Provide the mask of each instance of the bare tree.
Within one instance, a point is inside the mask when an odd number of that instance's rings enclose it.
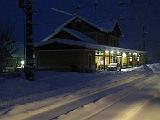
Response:
[[[0,72],[2,72],[6,67],[9,61],[12,57],[12,55],[15,51],[16,50],[15,45],[15,41],[14,30],[15,30],[13,25],[9,23],[2,21],[0,21]]]

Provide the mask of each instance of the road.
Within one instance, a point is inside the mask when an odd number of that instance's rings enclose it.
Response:
[[[88,89],[84,90],[81,95],[77,96],[67,96],[60,100],[54,102],[54,103],[47,106],[43,106],[37,109],[31,110],[26,111],[24,107],[17,108],[19,112],[15,109],[14,109],[4,116],[0,117],[0,120],[15,120],[13,119],[20,120],[160,120],[160,114],[159,116],[160,110],[160,75],[158,74],[145,75],[146,74],[132,77],[115,82],[111,83],[106,86],[101,87],[91,91]]]
[[[119,98],[119,95],[114,95],[118,97],[117,103],[115,99],[114,100],[115,102],[110,101],[109,102],[107,97],[102,99],[95,103],[89,104],[83,107],[73,111],[65,115],[60,116],[58,119],[63,120],[77,120],[75,119],[82,120],[160,120],[160,75],[157,75],[155,74],[146,79],[143,83],[136,85],[132,89],[128,94],[124,95],[121,96],[123,96],[121,100],[121,98]]]

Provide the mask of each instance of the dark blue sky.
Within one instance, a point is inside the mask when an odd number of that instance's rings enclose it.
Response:
[[[92,22],[97,23],[94,21],[99,21],[97,24],[105,28],[109,22],[116,19],[119,16],[126,17],[126,19],[120,22],[120,24],[124,37],[121,42],[121,46],[127,48],[136,48],[134,49],[140,48],[142,40],[142,23],[146,24],[147,40],[147,49],[150,50],[152,49],[153,53],[159,49],[160,49],[160,29],[159,31],[160,25],[160,16],[159,12],[160,10],[160,0],[150,0],[152,1],[151,5],[148,5],[147,0],[134,0],[134,4],[130,6],[130,0],[98,0],[97,9],[95,12],[94,5],[94,0],[38,0],[33,0],[34,11],[38,9],[39,13],[34,14],[34,18],[33,22],[41,25],[37,26],[34,26],[34,42],[41,40],[53,32],[55,28],[62,24],[67,20],[72,17],[53,11],[49,9],[53,7],[72,13],[74,13],[74,9],[77,4],[79,4],[81,9],[80,10],[79,15],[83,17]],[[23,42],[23,24],[24,16],[22,10],[18,6],[18,0],[0,0],[0,19],[4,20],[9,21],[15,25],[15,33],[18,41]],[[117,6],[118,1],[123,1],[127,4],[123,6]],[[147,20],[142,18],[147,17]]]

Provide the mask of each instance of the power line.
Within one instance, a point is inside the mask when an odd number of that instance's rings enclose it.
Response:
[[[72,16],[74,15],[70,13],[56,8],[52,8],[50,9],[60,13],[71,16]]]
[[[117,3],[119,6],[123,6],[127,5],[127,2],[123,0],[118,0]],[[147,3],[150,7],[152,4],[152,0],[144,0],[146,1],[142,3]],[[129,0],[130,5],[136,4],[135,0]],[[137,2],[137,4],[138,4],[138,3]]]

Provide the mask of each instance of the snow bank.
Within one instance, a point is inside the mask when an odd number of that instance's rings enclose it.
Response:
[[[160,73],[160,63],[155,63],[153,64],[148,64],[147,66],[151,69],[153,69],[151,70],[155,73]]]
[[[138,69],[134,69],[134,71],[141,72],[153,73],[152,69],[146,65],[142,65],[142,66],[136,68]]]
[[[152,69],[146,65],[142,65],[138,67],[135,67],[123,69],[120,71],[127,72],[134,72],[147,73],[153,73]]]
[[[133,68],[129,68],[121,69],[121,71],[126,72],[133,71],[137,69],[139,69],[139,67],[131,67]]]
[[[142,72],[153,73],[160,73],[160,63],[156,63],[152,64],[142,65],[138,67],[129,68],[125,69],[122,69],[123,72],[135,71],[136,72],[140,72],[144,73]]]

